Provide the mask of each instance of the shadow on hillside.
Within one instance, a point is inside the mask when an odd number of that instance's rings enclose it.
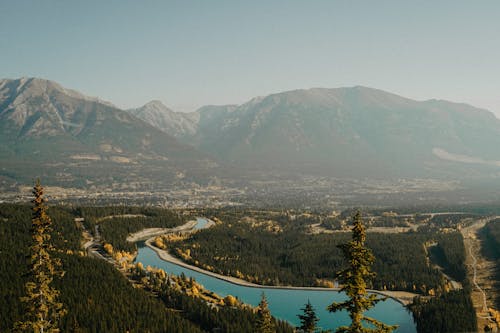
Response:
[[[484,258],[491,261],[496,262],[495,267],[494,274],[493,272],[494,280],[492,287],[494,290],[494,305],[496,309],[500,309],[500,245],[497,239],[491,235],[488,228],[484,227],[479,231],[478,235],[481,241],[481,253]]]

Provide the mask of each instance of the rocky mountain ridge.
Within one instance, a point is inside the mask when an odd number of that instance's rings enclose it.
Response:
[[[168,182],[177,180],[180,174],[183,178],[196,175],[201,164],[209,169],[215,164],[208,156],[187,145],[179,143],[177,139],[109,103],[105,103],[95,98],[90,98],[63,87],[52,81],[34,78],[24,79],[14,80],[0,80],[0,158],[4,167],[0,173],[1,178],[19,181],[26,181],[38,176],[58,185],[80,186],[102,182],[107,184],[123,182],[122,186],[132,186],[139,179],[143,182],[151,182],[160,178]]]
[[[465,104],[439,100],[417,101],[372,88],[358,86],[350,88],[295,90],[257,98],[238,106],[212,106],[181,117],[192,119],[191,132],[184,131],[179,139],[223,160],[282,170],[317,172],[327,175],[378,177],[390,175],[394,177],[434,177],[479,176],[487,167],[489,173],[498,171],[493,167],[500,164],[500,153],[496,148],[500,143],[500,122],[491,112]]]
[[[22,78],[17,80],[0,80],[0,158],[3,164],[0,181],[28,181],[36,175],[47,177],[59,185],[118,184],[159,184],[190,181],[205,182],[216,175],[239,179],[240,173],[269,177],[276,175],[314,175],[332,177],[375,178],[432,178],[451,179],[497,177],[500,173],[500,122],[492,113],[469,105],[438,100],[416,101],[376,89],[359,87],[329,89],[321,88],[295,90],[255,98],[241,105],[205,106],[192,113],[174,112],[158,101],[153,101],[140,108],[125,111],[96,98],[91,98],[47,80]]]

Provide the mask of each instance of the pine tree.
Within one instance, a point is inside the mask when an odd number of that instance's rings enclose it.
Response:
[[[269,310],[267,300],[264,293],[262,293],[261,300],[258,306],[257,311],[257,319],[255,327],[255,333],[272,333],[276,332],[274,326],[272,322],[272,318]]]
[[[380,301],[387,299],[385,298],[380,298],[376,295],[367,293],[367,282],[374,278],[375,274],[370,268],[375,259],[371,251],[365,247],[366,233],[359,210],[353,217],[352,240],[345,244],[338,246],[341,248],[348,263],[348,267],[337,273],[337,277],[342,286],[341,290],[346,293],[349,299],[343,302],[335,302],[328,307],[329,312],[336,312],[345,309],[348,311],[351,319],[351,325],[338,327],[336,333],[388,333],[393,331],[398,326],[391,326],[369,317],[364,316],[363,313],[374,306]],[[367,328],[363,326],[363,321],[369,323],[373,328]]]
[[[298,328],[298,332],[308,333],[312,333],[316,331],[317,327],[316,326],[319,319],[316,315],[315,311],[309,300],[308,301],[305,305],[306,306],[300,310],[302,310],[304,314],[302,314],[296,315],[299,317],[301,324]]]
[[[26,320],[23,322],[16,323],[16,330],[38,333],[50,333],[59,332],[58,321],[66,312],[63,308],[63,304],[57,301],[59,294],[58,290],[50,286],[52,281],[55,276],[61,276],[65,273],[58,269],[61,265],[60,259],[52,258],[50,254],[54,249],[50,241],[51,237],[50,233],[52,229],[52,222],[46,211],[45,200],[42,195],[44,191],[38,179],[33,189],[34,200],[32,201],[33,205],[32,225],[31,229],[32,243],[30,248],[31,260],[29,275],[30,279],[25,285],[26,293],[26,297],[21,297],[21,301],[26,303]]]

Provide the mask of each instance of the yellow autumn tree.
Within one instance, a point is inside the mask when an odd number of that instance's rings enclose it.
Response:
[[[227,295],[224,299],[224,304],[227,306],[236,306],[238,304],[238,300],[233,296],[231,295]]]
[[[112,244],[106,243],[103,246],[104,250],[109,254],[112,255],[114,250]]]

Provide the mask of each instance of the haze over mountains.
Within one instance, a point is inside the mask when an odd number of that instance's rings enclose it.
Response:
[[[136,115],[185,142],[226,161],[281,170],[351,177],[442,177],[477,176],[484,171],[493,172],[500,166],[500,152],[497,148],[500,143],[500,121],[490,112],[467,105],[437,100],[415,101],[379,90],[363,87],[352,88],[295,90],[252,99],[243,105],[214,106],[204,107],[191,114],[173,113],[163,106],[157,108],[156,118],[146,117],[148,105],[141,108],[144,112]],[[185,119],[189,119],[190,123],[183,123],[185,127],[181,130],[159,125],[166,122],[180,126]],[[164,113],[166,121],[158,121]],[[177,121],[172,121],[172,116],[177,117]]]
[[[340,177],[379,178],[421,177],[453,179],[496,176],[500,170],[500,121],[490,112],[467,105],[438,100],[416,101],[378,90],[364,87],[296,90],[255,98],[242,105],[206,106],[192,113],[178,113],[155,101],[127,112],[99,99],[87,97],[48,80],[23,78],[15,80],[0,80],[0,176],[3,183],[30,183],[33,177],[40,176],[54,184],[81,187],[110,183],[132,188],[138,184],[154,186],[176,182],[203,182],[215,175],[237,178],[239,169],[257,173],[261,171],[292,174],[305,174]]]

